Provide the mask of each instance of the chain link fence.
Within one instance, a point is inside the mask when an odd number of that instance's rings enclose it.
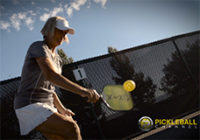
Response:
[[[195,32],[173,37],[121,51],[84,60],[63,66],[63,75],[69,79],[85,87],[96,89],[100,95],[105,85],[122,85],[125,80],[134,80],[136,84],[136,89],[131,94],[134,104],[134,108],[127,112],[118,112],[110,110],[107,107],[100,103],[94,104],[87,103],[86,100],[74,94],[67,91],[61,90],[60,98],[65,106],[73,110],[76,114],[75,118],[80,126],[83,138],[86,139],[120,139],[127,138],[130,134],[133,138],[144,132],[142,132],[138,127],[138,121],[141,116],[149,116],[153,119],[158,118],[176,118],[193,112],[199,109],[199,63],[200,31]],[[20,77],[0,82],[1,122],[1,138],[12,138],[16,139],[29,138],[33,139],[37,138],[44,139],[40,134],[36,134],[36,132],[31,132],[27,137],[19,137],[19,127],[13,108],[13,101],[14,95],[17,90],[20,81]],[[73,71],[79,68],[83,68],[87,77],[79,81],[76,80]]]

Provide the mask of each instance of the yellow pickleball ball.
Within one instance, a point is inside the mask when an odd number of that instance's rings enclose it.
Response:
[[[134,81],[132,80],[128,80],[123,83],[123,87],[125,91],[129,92],[133,91],[136,87],[136,85]]]

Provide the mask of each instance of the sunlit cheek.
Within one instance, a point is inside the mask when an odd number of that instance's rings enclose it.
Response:
[[[68,44],[69,44],[69,40],[67,36],[67,35],[63,38],[63,42],[64,41]]]

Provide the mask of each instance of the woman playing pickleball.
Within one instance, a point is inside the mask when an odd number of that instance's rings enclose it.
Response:
[[[43,37],[43,41],[38,41],[31,44],[27,52],[23,67],[21,78],[21,83],[17,93],[15,97],[14,104],[15,111],[19,122],[21,135],[27,135],[31,130],[35,129],[39,131],[48,139],[58,139],[62,140],[71,139],[75,139],[80,140],[81,138],[80,130],[76,122],[72,117],[74,114],[71,110],[64,107],[57,96],[55,92],[55,85],[59,87],[79,95],[83,97],[87,97],[89,102],[95,103],[99,98],[99,97],[95,90],[91,89],[87,89],[73,82],[61,75],[61,69],[62,63],[61,59],[55,50],[61,44],[65,41],[68,42],[67,34],[73,34],[75,33],[74,29],[70,27],[68,21],[62,17],[52,17],[48,19],[41,31]]]

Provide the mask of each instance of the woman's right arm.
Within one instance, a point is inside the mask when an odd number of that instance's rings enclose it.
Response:
[[[48,58],[44,57],[37,57],[36,60],[38,64],[46,79],[59,87],[74,93],[78,94],[83,97],[88,97],[88,101],[91,102],[96,102],[99,98],[99,96],[95,90],[91,89],[87,89],[71,81],[62,75],[57,73],[56,72],[51,62]]]

